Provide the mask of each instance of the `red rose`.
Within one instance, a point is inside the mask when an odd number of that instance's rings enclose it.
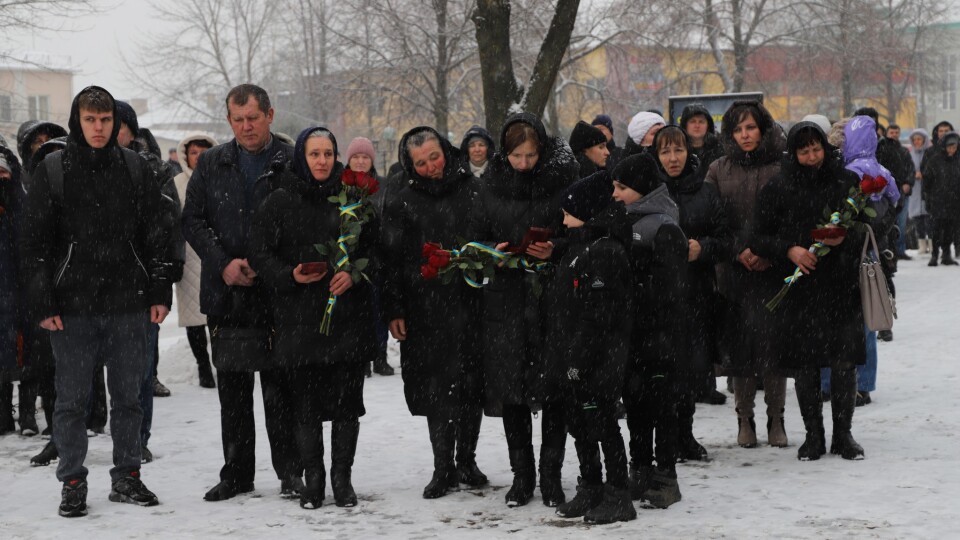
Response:
[[[812,230],[810,234],[813,240],[818,241],[843,238],[845,237],[847,230],[842,227],[826,227]]]
[[[440,245],[432,242],[428,242],[423,245],[422,251],[422,255],[424,258],[428,258],[434,254],[437,251],[442,249]]]
[[[428,264],[438,269],[446,267],[450,262],[451,254],[447,251],[441,250],[437,250],[429,257]]]
[[[426,280],[431,280],[436,279],[439,273],[438,269],[427,264],[421,266],[420,271],[422,277]]]
[[[346,169],[341,176],[341,183],[346,186],[354,186],[356,183],[356,176],[355,172],[350,169]]]
[[[875,177],[865,174],[860,183],[860,188],[861,192],[868,195],[876,193],[882,192],[887,185],[887,182],[885,178],[879,176]]]
[[[359,175],[355,182],[355,185],[360,188],[367,191],[369,195],[375,194],[379,189],[379,182],[372,176],[364,173],[364,174]]]

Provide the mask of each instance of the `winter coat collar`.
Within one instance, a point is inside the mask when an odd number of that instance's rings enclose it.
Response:
[[[661,185],[637,201],[626,206],[626,212],[631,215],[638,215],[641,217],[654,214],[663,214],[673,219],[674,221],[679,222],[679,209],[676,203],[670,196],[666,185],[662,184]]]
[[[472,176],[462,161],[460,151],[451,145],[449,141],[433,128],[425,126],[420,126],[412,129],[402,136],[399,147],[399,161],[412,189],[438,197],[442,197],[454,191],[467,179]],[[407,150],[407,142],[411,136],[424,131],[432,132],[438,139],[445,158],[444,176],[439,180],[433,180],[421,177],[415,170]]]
[[[239,148],[239,144],[235,138],[222,146],[223,150],[219,155],[219,164],[226,166],[233,166],[238,162]],[[283,151],[286,144],[279,138],[271,133],[271,141],[264,151],[273,156]]]
[[[504,198],[523,200],[535,200],[548,198],[562,190],[577,178],[578,163],[566,141],[561,138],[548,138],[537,164],[531,172],[517,172],[510,164],[506,156],[499,151],[492,160],[488,184],[495,194]]]
[[[177,157],[182,169],[182,171],[186,173],[187,177],[191,176],[193,171],[188,165],[187,154],[187,144],[194,141],[205,141],[211,144],[211,148],[218,145],[217,141],[207,133],[197,131],[189,133],[183,140],[182,138],[177,147]]]

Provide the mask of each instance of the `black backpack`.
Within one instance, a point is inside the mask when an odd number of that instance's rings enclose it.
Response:
[[[44,158],[43,162],[46,168],[52,200],[58,205],[62,205],[64,194],[64,172],[62,160],[63,151],[59,150],[49,154]],[[126,165],[130,176],[135,186],[140,186],[143,180],[142,175],[142,170],[138,161],[139,156],[133,151],[123,148],[118,148],[123,156]]]

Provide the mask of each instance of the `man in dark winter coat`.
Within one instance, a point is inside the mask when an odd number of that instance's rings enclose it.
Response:
[[[614,137],[614,129],[613,122],[610,116],[605,114],[598,114],[591,123],[591,125],[600,129],[603,133],[607,141],[607,147],[610,153],[607,163],[607,169],[611,169],[622,159],[623,149],[617,146]]]
[[[667,187],[661,183],[655,159],[646,153],[625,158],[612,173],[615,199],[625,204],[633,234],[630,256],[634,279],[633,291],[634,299],[632,342],[623,395],[630,435],[631,490],[633,499],[646,499],[656,506],[665,508],[681,499],[676,472],[677,413],[674,380],[679,360],[685,357],[683,312],[688,250],[688,241],[680,227],[678,206],[670,197]]]
[[[211,331],[214,364],[218,371],[218,391],[221,407],[221,429],[225,464],[220,472],[220,482],[204,495],[206,501],[221,501],[252,490],[256,466],[253,404],[254,372],[260,371],[266,423],[274,470],[281,481],[281,496],[297,497],[302,486],[302,467],[294,436],[296,424],[290,394],[292,386],[288,370],[274,368],[270,353],[272,326],[268,305],[267,291],[247,261],[249,233],[254,213],[271,188],[266,178],[261,178],[273,158],[290,159],[293,149],[270,132],[274,112],[266,91],[254,85],[243,84],[231,89],[226,99],[227,117],[236,138],[202,153],[188,185],[182,220],[184,237],[201,259],[201,311],[207,316]]]
[[[476,178],[482,178],[486,170],[490,160],[493,156],[496,150],[493,138],[489,132],[484,128],[475,124],[465,133],[460,145],[460,152],[465,161],[465,164]]]
[[[701,178],[705,177],[710,165],[724,155],[723,148],[716,134],[715,124],[712,115],[703,105],[693,104],[685,107],[681,113],[680,127],[687,135],[690,141],[691,153],[697,156],[699,163],[698,171]]]
[[[22,180],[24,184],[28,185],[29,173],[37,166],[33,161],[33,157],[42,144],[52,139],[67,136],[67,131],[61,126],[51,122],[43,122],[35,120],[29,120],[19,126],[17,137],[17,151],[21,158],[22,168],[25,175]]]
[[[487,477],[476,467],[475,454],[482,416],[481,404],[482,382],[479,333],[480,292],[458,277],[447,283],[438,279],[428,280],[421,273],[424,244],[431,241],[446,249],[460,248],[459,241],[470,236],[468,220],[463,219],[475,205],[479,183],[466,169],[457,149],[431,127],[416,127],[401,138],[399,158],[403,166],[404,187],[388,200],[384,214],[383,243],[385,281],[382,300],[384,315],[393,336],[400,341],[405,399],[410,413],[417,416],[426,416],[433,450],[434,470],[432,478],[423,491],[424,499],[439,498],[462,483],[479,487],[487,483]]]
[[[174,175],[176,175],[182,172],[182,167],[179,162],[179,158],[177,154],[177,147],[171,147],[168,151],[168,158],[165,163],[169,166]]]
[[[951,244],[957,242],[957,225],[960,214],[960,156],[958,156],[958,145],[960,145],[960,136],[953,131],[941,137],[937,147],[928,153],[922,172],[924,185],[923,195],[929,212],[933,219],[934,230],[932,255],[929,266],[937,266],[939,256],[941,265],[958,265],[951,253],[950,248]]]
[[[22,377],[22,359],[18,351],[18,340],[22,334],[22,299],[18,284],[18,263],[16,255],[16,247],[23,195],[20,164],[13,152],[0,143],[0,435],[14,431],[12,396],[12,381]],[[37,432],[34,406],[24,403],[31,397],[35,401],[36,393],[23,392],[28,384],[20,382],[20,416],[21,434],[34,436]]]
[[[116,103],[107,91],[98,87],[87,87],[74,98],[70,119],[70,137],[65,150],[48,155],[35,171],[28,196],[23,227],[22,260],[32,320],[51,333],[51,342],[57,362],[56,373],[57,395],[54,435],[61,459],[56,474],[63,484],[60,514],[67,517],[86,515],[87,471],[83,464],[88,446],[84,419],[94,371],[100,359],[108,366],[114,454],[110,500],[148,506],[158,504],[157,497],[140,482],[140,450],[139,437],[142,415],[139,405],[139,390],[148,357],[145,350],[148,323],[161,323],[170,310],[172,282],[163,263],[164,234],[158,224],[159,188],[149,180],[147,165],[136,155],[117,146]]]
[[[607,140],[601,130],[582,121],[578,121],[571,134],[569,141],[570,146],[580,166],[579,177],[584,178],[593,174],[599,170],[606,169],[609,161],[610,152],[607,146]]]

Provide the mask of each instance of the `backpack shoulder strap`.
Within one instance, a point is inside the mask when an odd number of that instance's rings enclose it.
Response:
[[[56,205],[62,205],[64,197],[64,172],[62,160],[62,149],[45,156],[43,161],[47,174],[47,178],[49,183],[51,198]]]
[[[139,155],[135,152],[126,148],[120,148],[122,155],[131,178],[135,185],[139,187],[142,184],[143,178]]]

